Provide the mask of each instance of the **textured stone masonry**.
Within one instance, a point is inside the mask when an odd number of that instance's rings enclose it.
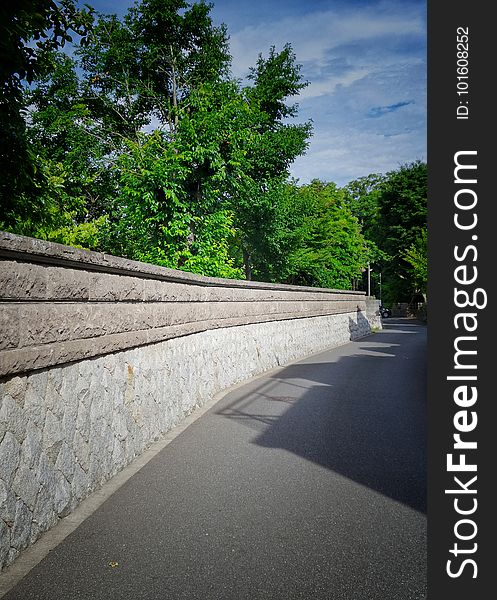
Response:
[[[206,278],[12,235],[0,233],[0,568],[12,563],[24,548],[35,542],[41,534],[69,514],[78,504],[194,410],[223,389],[263,371],[362,336],[381,325],[376,302],[359,293]]]
[[[203,277],[114,257],[5,233],[0,233],[0,377],[85,359],[216,328],[237,326],[260,322],[336,314],[366,309],[366,299],[363,293]]]

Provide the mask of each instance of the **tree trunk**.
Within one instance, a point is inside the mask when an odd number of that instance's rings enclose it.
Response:
[[[243,250],[243,258],[245,274],[246,280],[250,281],[252,278],[252,268],[250,262],[250,254],[247,250]]]
[[[177,109],[178,108],[177,85],[177,80],[176,61],[174,57],[173,50],[172,46],[170,46],[171,55],[172,77],[172,87],[174,114],[173,116],[174,120],[174,131],[176,131],[179,120]]]

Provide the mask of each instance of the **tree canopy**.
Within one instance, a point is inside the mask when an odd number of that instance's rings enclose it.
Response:
[[[23,83],[29,83],[50,68],[47,59],[49,53],[61,47],[68,41],[72,41],[71,31],[83,39],[92,21],[92,9],[78,9],[73,0],[16,0],[16,2],[1,2],[0,7],[0,171],[2,175],[0,182],[0,200],[2,208],[7,212],[16,211],[25,218],[29,218],[33,206],[28,197],[35,195],[40,179],[37,171],[35,158],[27,142],[24,112],[26,108],[23,92]]]
[[[427,222],[427,165],[422,160],[401,166],[397,169],[381,176],[375,175],[352,182],[345,188],[348,196],[347,203],[351,210],[362,224],[362,229],[372,252],[371,262],[376,265],[376,272],[382,274],[384,297],[387,303],[400,302],[410,302],[414,295],[426,294],[427,280],[426,236]]]
[[[415,163],[385,175],[368,175],[340,189],[334,183],[315,180],[305,185],[290,179],[290,164],[307,149],[312,132],[312,122],[298,122],[298,94],[307,86],[291,44],[261,52],[244,83],[232,77],[227,27],[213,24],[210,4],[185,0],[140,0],[122,18],[77,8],[73,0],[24,0],[0,8],[5,35],[1,38],[2,76],[0,124],[3,136],[0,228],[15,232],[208,275],[341,288],[360,285],[361,273],[370,262],[378,263],[391,282],[392,297],[405,295],[414,286],[422,290],[426,190],[425,164]],[[63,53],[66,41],[74,44],[72,53]]]

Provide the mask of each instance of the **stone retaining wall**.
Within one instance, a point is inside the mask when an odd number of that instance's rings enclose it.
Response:
[[[221,390],[268,369],[364,335],[380,325],[376,303],[362,293],[207,278],[23,237],[0,233],[0,565],[9,565],[19,553],[87,497],[195,409]]]

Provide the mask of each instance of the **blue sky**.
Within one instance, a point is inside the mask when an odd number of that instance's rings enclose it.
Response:
[[[227,25],[233,62],[233,76],[243,79],[261,51],[266,56],[270,46],[275,45],[277,50],[290,43],[302,68],[303,77],[311,83],[302,92],[299,99],[299,121],[313,119],[314,133],[307,154],[297,159],[290,172],[304,184],[315,178],[343,185],[355,178],[375,172],[386,172],[415,159],[426,160],[426,0],[213,0],[212,16],[216,24],[223,22]],[[98,11],[122,14],[133,2],[127,0],[88,0]]]

